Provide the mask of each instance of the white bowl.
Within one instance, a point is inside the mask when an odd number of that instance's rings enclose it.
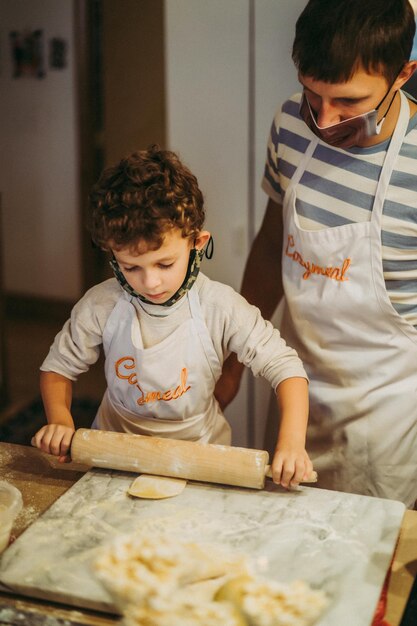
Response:
[[[14,521],[21,510],[23,506],[23,501],[21,492],[9,482],[0,479],[0,553],[8,546],[11,532]]]

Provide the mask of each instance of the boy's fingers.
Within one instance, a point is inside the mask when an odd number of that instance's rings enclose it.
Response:
[[[303,479],[306,473],[305,467],[303,466],[296,466],[295,471],[290,483],[291,486],[298,486]]]
[[[281,480],[281,485],[287,489],[290,485],[293,479],[294,475],[294,467],[290,468],[292,467],[285,466],[282,473]]]
[[[63,456],[59,456],[58,458],[58,462],[61,463],[70,463],[71,461],[71,457],[69,455],[65,455]]]
[[[281,484],[282,474],[282,463],[278,463],[272,468],[271,466],[271,476],[275,484],[279,485]]]
[[[59,437],[53,437],[50,442],[49,447],[49,449],[52,453],[53,454],[57,456],[61,454],[61,438]]]

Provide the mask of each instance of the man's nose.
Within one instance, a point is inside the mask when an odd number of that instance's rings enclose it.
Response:
[[[322,128],[334,125],[341,121],[341,117],[337,106],[332,105],[332,103],[322,100],[319,108],[316,113],[317,119],[317,125]]]

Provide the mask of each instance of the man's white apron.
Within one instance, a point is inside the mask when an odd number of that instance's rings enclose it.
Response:
[[[108,319],[103,334],[103,345],[106,358],[105,367],[107,389],[93,425],[95,428],[140,434],[214,443],[231,444],[231,431],[213,395],[214,386],[221,372],[221,365],[202,315],[197,289],[191,289],[187,294],[191,316],[163,341],[149,348],[144,348],[140,327],[135,308],[128,294],[123,293]]]
[[[312,140],[287,190],[284,201],[284,231],[283,272],[285,303],[282,333],[289,345],[297,350],[310,378],[310,419],[307,448],[319,473],[321,487],[400,500],[411,506],[417,498],[417,331],[395,311],[387,295],[382,268],[381,235],[382,211],[387,188],[409,122],[409,105],[402,92],[399,119],[387,152],[377,189],[370,221],[311,231],[300,228],[295,206],[297,186],[318,142],[317,138]]]

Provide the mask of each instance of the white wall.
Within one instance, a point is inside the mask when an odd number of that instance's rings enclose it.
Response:
[[[258,229],[263,216],[267,199],[259,187],[263,170],[267,137],[275,109],[288,96],[299,88],[291,58],[291,47],[296,19],[307,0],[170,0],[166,0],[166,38],[168,141],[170,148],[177,151],[197,176],[206,198],[207,226],[214,234],[215,258],[204,262],[204,272],[239,289],[244,266],[249,249],[249,225],[252,221]],[[269,388],[260,382],[253,389],[249,378],[243,385],[238,397],[226,411],[232,425],[235,444],[262,447]],[[252,419],[256,420],[255,437],[250,436]],[[254,64],[250,64],[250,50],[254,50]],[[249,140],[254,135],[254,156]]]
[[[206,227],[213,229],[215,246],[214,258],[209,262],[204,262],[204,271],[211,276],[217,276],[237,288],[240,283],[242,266],[247,255],[247,187],[245,176],[247,170],[248,86],[248,2],[240,0],[165,0],[166,26],[166,69],[167,135],[170,148],[177,151],[197,176],[205,197],[207,214]]]
[[[75,103],[76,94],[74,73],[73,16],[73,0],[0,0],[0,191],[2,195],[3,223],[4,289],[11,293],[69,300],[79,298],[81,288],[79,205],[77,171],[77,125]],[[9,35],[10,31],[36,30],[43,29],[46,76],[42,79],[30,77],[12,78]],[[48,61],[48,44],[51,37],[64,37],[68,46],[68,67],[62,70],[50,69]]]
[[[213,232],[215,249],[213,259],[203,261],[203,271],[210,276],[239,288],[243,266],[248,252],[247,237],[248,186],[246,181],[248,164],[248,90],[249,86],[248,63],[249,3],[241,0],[166,0],[165,4],[167,129],[167,142],[170,148],[178,152],[196,175],[205,197],[207,214],[206,226]],[[241,391],[227,411],[227,416],[232,425],[233,441],[237,446],[247,443],[246,385],[244,380]]]

